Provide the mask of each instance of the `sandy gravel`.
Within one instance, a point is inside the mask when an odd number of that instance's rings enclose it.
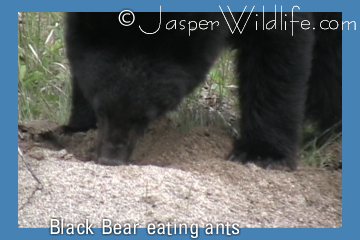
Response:
[[[18,226],[23,227],[49,227],[51,218],[64,219],[65,223],[82,223],[87,219],[96,226],[101,226],[102,219],[107,218],[116,223],[139,223],[141,227],[151,223],[197,223],[202,226],[209,222],[213,223],[224,222],[237,223],[242,227],[342,227],[342,172],[305,168],[301,167],[297,172],[267,171],[252,164],[245,166],[218,158],[197,160],[197,162],[187,163],[182,167],[143,165],[134,165],[114,167],[100,166],[91,161],[81,162],[65,150],[57,151],[34,147],[18,158]],[[33,177],[38,178],[39,184]]]

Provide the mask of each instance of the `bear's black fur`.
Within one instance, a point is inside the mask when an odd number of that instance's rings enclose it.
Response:
[[[342,118],[342,33],[341,29],[342,17],[342,13],[316,13],[314,16],[316,22],[320,22],[325,19],[331,21],[332,19],[331,27],[336,27],[336,22],[340,24],[338,30],[324,30],[316,29],[315,34],[316,39],[313,52],[312,67],[311,75],[309,80],[306,105],[306,117],[311,120],[315,121],[322,132],[336,125],[335,131],[341,132],[342,128],[341,124]],[[326,26],[326,22],[324,22],[324,26]]]
[[[119,13],[66,13],[66,37],[67,55],[70,62],[72,77],[72,110],[69,125],[62,127],[65,132],[85,131],[97,126],[99,130],[98,145],[98,163],[108,165],[118,165],[128,160],[138,137],[154,119],[177,107],[181,100],[205,79],[207,73],[225,45],[229,45],[237,49],[237,72],[239,76],[239,92],[241,112],[241,138],[235,141],[233,150],[228,159],[244,162],[256,162],[265,167],[285,166],[295,170],[297,147],[304,115],[317,122],[322,131],[341,120],[341,30],[302,30],[298,21],[291,27],[291,13],[282,16],[282,26],[279,20],[281,16],[277,14],[276,30],[262,30],[263,24],[274,19],[274,13],[260,13],[252,13],[242,33],[231,33],[222,13],[161,13],[161,25],[159,31],[148,35],[142,32],[139,27],[147,32],[154,32],[159,26],[159,13],[135,13],[135,24],[127,27],[121,25],[118,20]],[[318,27],[320,20],[327,19],[341,21],[341,13],[294,13],[294,20],[308,20],[312,23],[311,27]],[[189,21],[200,22],[201,20],[218,21],[220,25],[204,30],[180,30],[180,20],[187,20],[182,22],[183,26],[188,26]],[[176,19],[177,29],[165,30],[165,24]],[[244,13],[238,27],[243,28],[249,13]],[[232,30],[234,26],[231,16],[226,15]],[[236,20],[240,18],[240,13],[235,15]],[[280,30],[286,26],[287,30]]]

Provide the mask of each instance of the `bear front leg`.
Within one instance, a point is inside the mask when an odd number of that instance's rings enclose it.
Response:
[[[297,168],[297,149],[304,112],[304,107],[306,96],[306,85],[310,74],[312,50],[314,37],[312,32],[301,29],[299,25],[294,24],[294,29],[293,37],[290,21],[292,16],[288,14],[287,25],[287,30],[280,30],[280,22],[276,30],[263,30],[261,25],[257,31],[253,20],[242,35],[233,36],[235,44],[238,48],[237,67],[239,78],[239,94],[241,115],[240,128],[241,139],[235,140],[234,147],[228,158],[242,163],[253,162],[265,168],[287,167],[293,170]],[[265,14],[265,24],[273,18],[274,14]],[[297,13],[300,19],[310,17],[309,15]]]

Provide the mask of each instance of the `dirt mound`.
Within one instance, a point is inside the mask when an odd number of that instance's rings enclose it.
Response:
[[[70,223],[84,222],[86,218],[96,226],[101,226],[101,219],[109,218],[118,223],[135,222],[145,227],[147,223],[171,222],[198,223],[203,226],[207,223],[228,222],[237,223],[243,227],[268,226],[292,227],[296,226],[313,227],[342,227],[342,172],[311,168],[302,165],[294,172],[264,170],[252,164],[244,165],[223,160],[230,151],[232,144],[229,131],[219,127],[195,128],[186,133],[176,131],[167,120],[162,120],[153,125],[139,142],[133,155],[131,163],[127,166],[109,167],[94,164],[96,131],[75,134],[71,137],[61,136],[49,143],[39,138],[39,134],[55,127],[56,125],[44,122],[33,122],[18,126],[19,130],[18,223],[20,227],[49,227],[50,218],[61,218]]]

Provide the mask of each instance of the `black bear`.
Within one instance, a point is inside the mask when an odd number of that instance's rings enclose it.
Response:
[[[241,108],[240,139],[235,140],[233,150],[227,158],[245,163],[254,161],[264,167],[271,167],[283,166],[296,170],[297,162],[297,148],[300,136],[301,125],[305,116],[317,122],[320,129],[324,130],[341,121],[342,115],[341,89],[342,85],[341,72],[341,50],[342,38],[341,29],[329,29],[329,23],[338,22],[341,28],[341,13],[236,13],[223,15],[222,13],[136,13],[132,16],[129,12],[124,15],[117,13],[66,13],[66,47],[72,75],[72,110],[69,124],[61,128],[66,133],[85,131],[96,126],[99,130],[98,139],[98,163],[106,165],[120,165],[130,158],[136,141],[152,120],[176,108],[183,98],[204,80],[209,70],[223,48],[229,45],[237,50],[237,72],[239,80],[239,93]],[[320,29],[320,23],[325,30]]]

